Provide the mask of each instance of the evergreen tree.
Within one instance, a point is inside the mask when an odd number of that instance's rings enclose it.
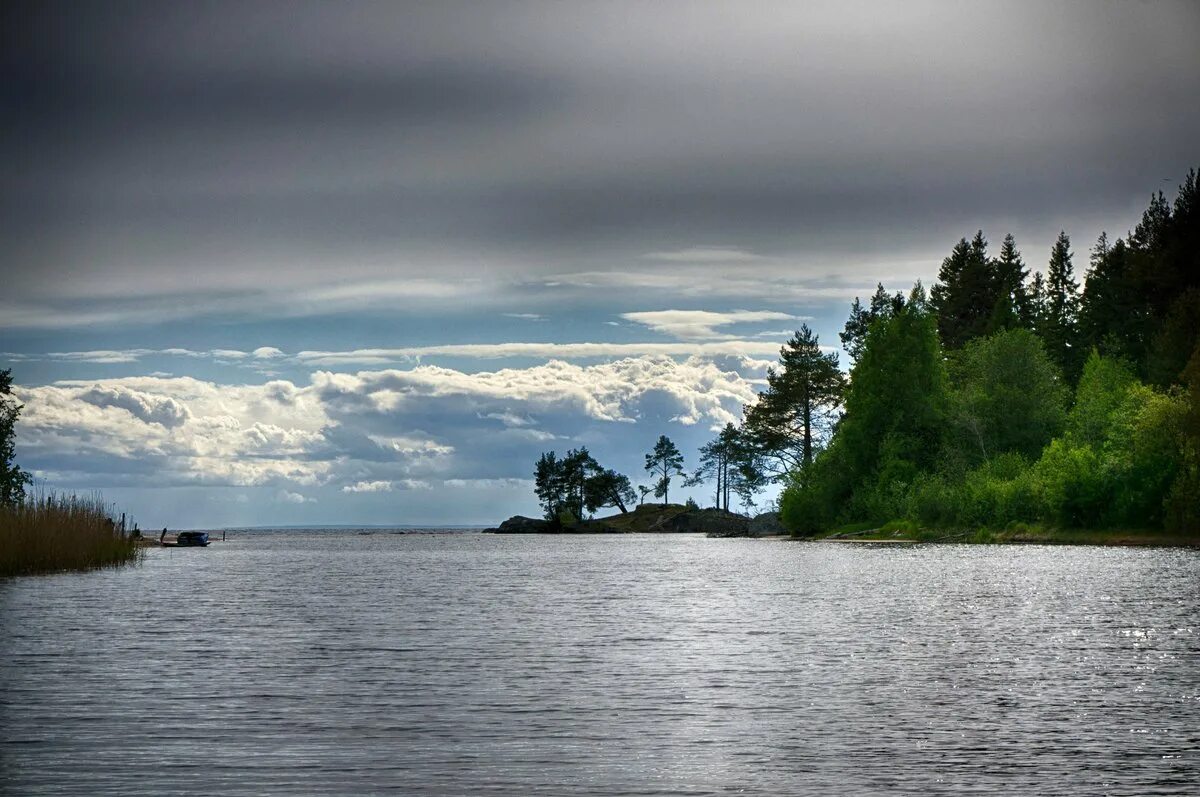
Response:
[[[1016,247],[1015,239],[1011,233],[1006,235],[1002,243],[1000,253],[994,263],[993,268],[998,285],[998,296],[989,325],[989,332],[1020,327],[1031,328],[1032,324],[1030,303],[1025,283],[1029,273],[1023,262],[1021,254]]]
[[[1082,366],[1077,331],[1078,285],[1073,276],[1072,255],[1069,238],[1065,231],[1061,231],[1052,249],[1045,284],[1045,308],[1044,329],[1038,330],[1051,357],[1073,382]]]
[[[590,513],[607,506],[616,507],[623,514],[628,512],[626,505],[637,499],[629,478],[611,469],[600,469],[586,479],[584,491],[586,510]]]
[[[554,451],[543,453],[535,466],[535,490],[548,520],[560,520],[565,514],[572,520],[582,520],[586,514],[607,506],[617,507],[622,513],[628,512],[625,503],[632,503],[636,495],[627,477],[613,470],[602,468],[585,447],[569,450],[561,460]]]
[[[964,237],[958,242],[939,270],[938,282],[931,291],[931,305],[936,312],[938,328],[943,345],[949,349],[958,348],[968,340],[986,334],[989,330],[1003,288],[996,272],[996,263],[987,257],[987,242],[980,230],[969,243]]]
[[[654,496],[663,498],[663,505],[667,506],[670,482],[673,475],[683,475],[683,457],[675,444],[664,435],[660,435],[652,452],[645,456],[645,469],[657,478],[654,490]]]
[[[874,318],[869,310],[864,309],[859,298],[855,297],[851,306],[850,313],[843,330],[839,335],[843,349],[852,363],[858,359],[870,325]]]
[[[569,450],[562,461],[562,481],[565,487],[565,496],[564,507],[575,521],[584,519],[587,502],[586,492],[588,478],[601,469],[586,447],[581,448]]]
[[[832,427],[845,387],[844,376],[840,370],[836,353],[821,352],[817,335],[805,324],[781,349],[781,370],[768,369],[768,390],[759,394],[757,402],[746,410],[745,428],[748,437],[761,454],[774,463],[773,472],[779,477],[790,471],[804,468],[809,465],[820,442]]]
[[[933,469],[940,449],[948,408],[948,383],[935,320],[917,307],[910,307],[893,318],[873,328],[862,357],[852,372],[843,416],[835,436],[839,445],[838,457],[852,484],[878,480],[908,482],[915,474]]]
[[[697,486],[709,481],[716,482],[715,507],[729,510],[730,493],[737,494],[745,506],[752,503],[753,494],[762,488],[764,480],[757,450],[742,431],[728,422],[713,440],[701,447],[699,465],[685,481],[686,486]]]
[[[25,487],[31,480],[29,475],[14,463],[15,449],[15,425],[23,408],[12,396],[11,385],[11,370],[2,370],[0,374],[0,507],[15,506],[23,502],[25,497]]]
[[[558,518],[564,503],[565,493],[562,462],[558,459],[554,451],[542,453],[536,465],[534,484],[536,494],[548,520],[554,520]]]
[[[1149,310],[1133,273],[1130,252],[1122,238],[1110,245],[1106,234],[1102,233],[1091,252],[1089,268],[1079,306],[1078,323],[1078,336],[1081,350],[1095,348],[1103,354],[1125,358],[1132,362],[1144,361],[1150,316]]]
[[[859,298],[855,298],[852,304],[850,314],[843,330],[839,335],[843,347],[852,363],[858,359],[871,325],[875,320],[889,318],[904,307],[905,301],[902,293],[890,294],[884,289],[882,283],[878,283],[876,292],[872,297],[868,307],[864,308]]]

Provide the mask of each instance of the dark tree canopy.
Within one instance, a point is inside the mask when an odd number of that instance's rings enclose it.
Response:
[[[1016,329],[969,341],[951,360],[953,418],[957,432],[962,435],[961,448],[969,462],[977,464],[1003,453],[1014,452],[1035,460],[1046,444],[1063,429],[1068,394],[1059,369],[1050,359],[1040,339],[1028,330]]]
[[[1132,234],[1114,241],[1102,234],[1092,250],[1082,293],[1076,280],[1070,238],[1064,230],[1056,237],[1046,269],[1030,278],[1014,239],[1007,235],[997,257],[988,259],[983,233],[961,240],[944,262],[928,305],[915,288],[904,311],[876,319],[856,299],[842,340],[855,359],[842,416],[827,447],[807,470],[794,469],[780,501],[784,523],[797,532],[812,533],[836,524],[904,519],[931,526],[977,529],[1016,523],[1127,528],[1165,527],[1194,533],[1200,521],[1200,184],[1191,170],[1173,204],[1156,191]]]
[[[652,452],[645,456],[645,470],[649,472],[656,477],[654,495],[663,499],[664,507],[668,502],[668,496],[671,479],[673,475],[683,475],[683,457],[675,444],[664,435],[660,435]]]
[[[867,308],[863,307],[859,298],[855,298],[852,304],[850,314],[843,330],[839,335],[843,347],[852,363],[856,361],[860,355],[872,323],[877,320],[889,318],[904,307],[905,302],[902,293],[889,294],[884,288],[880,282]]]
[[[2,370],[0,374],[0,506],[14,506],[25,500],[25,487],[30,481],[30,476],[15,463],[15,426],[23,407],[12,396],[12,385],[11,370]]]
[[[627,511],[626,503],[631,503],[636,497],[628,478],[611,469],[605,469],[593,458],[586,447],[571,450],[560,460],[554,451],[543,453],[535,466],[535,490],[547,518],[551,520],[579,520],[601,508],[611,506],[618,508],[623,513]]]
[[[628,477],[610,469],[602,469],[590,476],[585,483],[585,507],[590,513],[605,507],[616,507],[623,514],[628,512],[627,504],[631,504],[637,497]]]
[[[1073,276],[1073,257],[1069,236],[1061,231],[1052,249],[1046,274],[1044,316],[1038,330],[1051,357],[1065,373],[1075,375],[1081,365],[1077,329],[1077,309],[1079,305],[1078,285]]]
[[[779,370],[771,369],[767,373],[768,388],[760,393],[757,402],[746,410],[745,428],[747,437],[769,464],[776,477],[811,464],[816,451],[831,429],[842,401],[845,384],[836,353],[824,353],[815,334],[805,323],[781,349]]]
[[[1003,240],[999,256],[995,259],[993,267],[998,286],[998,295],[988,327],[989,332],[1020,327],[1032,328],[1032,311],[1026,284],[1029,272],[1016,245],[1015,239],[1010,232]]]
[[[728,422],[713,440],[701,447],[699,465],[684,482],[686,486],[696,486],[715,480],[715,507],[729,510],[730,493],[736,494],[744,506],[752,506],[754,494],[764,485],[761,463],[761,455],[743,431]]]
[[[941,265],[937,282],[930,294],[931,304],[936,313],[938,329],[943,345],[949,349],[958,348],[971,338],[986,334],[992,329],[995,313],[1004,291],[997,264],[987,257],[987,241],[980,230],[970,242],[962,238]]]

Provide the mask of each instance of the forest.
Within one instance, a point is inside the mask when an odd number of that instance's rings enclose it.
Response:
[[[1194,533],[1200,526],[1200,202],[1195,170],[1186,176],[1173,203],[1158,191],[1132,232],[1111,242],[1105,233],[1090,247],[1081,285],[1071,241],[1064,231],[1053,244],[1045,270],[1032,273],[1010,234],[992,256],[983,231],[959,241],[941,265],[936,284],[927,292],[918,282],[907,296],[878,290],[866,305],[856,299],[840,338],[852,363],[844,380],[833,355],[823,354],[806,328],[790,341],[766,392],[746,412],[745,433],[763,455],[787,456],[780,507],[783,523],[797,536],[853,524],[908,523],[930,528],[1000,528],[1018,523],[1063,528],[1163,529]]]
[[[794,536],[809,536],[842,527],[893,525],[932,529],[995,529],[1027,524],[1063,529],[1156,529],[1193,534],[1200,526],[1200,211],[1196,170],[1186,176],[1173,203],[1158,191],[1133,230],[1115,241],[1101,233],[1078,270],[1072,242],[1064,230],[1053,243],[1045,270],[1030,269],[1012,234],[1006,235],[994,255],[982,230],[959,241],[941,264],[936,283],[928,291],[918,282],[906,295],[879,288],[866,302],[855,298],[839,341],[850,360],[847,371],[806,324],[791,337],[739,427],[730,423],[700,450],[699,466],[687,474],[675,445],[663,436],[645,460],[653,485],[637,488],[666,502],[673,474],[689,486],[715,482],[715,506],[728,510],[732,493],[748,512],[768,481],[783,484],[779,505],[782,523]],[[636,494],[627,477],[598,465],[585,448],[561,458],[545,453],[535,471],[536,490],[548,518],[581,517],[606,505],[625,510]]]

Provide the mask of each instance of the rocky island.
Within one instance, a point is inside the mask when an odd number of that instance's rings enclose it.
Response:
[[[569,523],[522,516],[513,516],[494,528],[485,529],[485,533],[511,534],[515,533],[536,534],[610,534],[633,533],[703,533],[711,537],[758,537],[785,533],[775,512],[765,513],[752,517],[717,508],[698,508],[680,504],[645,504],[615,515]]]

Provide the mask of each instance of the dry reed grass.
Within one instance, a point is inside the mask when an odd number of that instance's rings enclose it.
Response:
[[[141,553],[134,539],[125,533],[114,523],[104,502],[99,495],[82,497],[47,492],[33,495],[16,507],[0,507],[0,577],[68,570],[82,570],[123,565],[137,561]]]

